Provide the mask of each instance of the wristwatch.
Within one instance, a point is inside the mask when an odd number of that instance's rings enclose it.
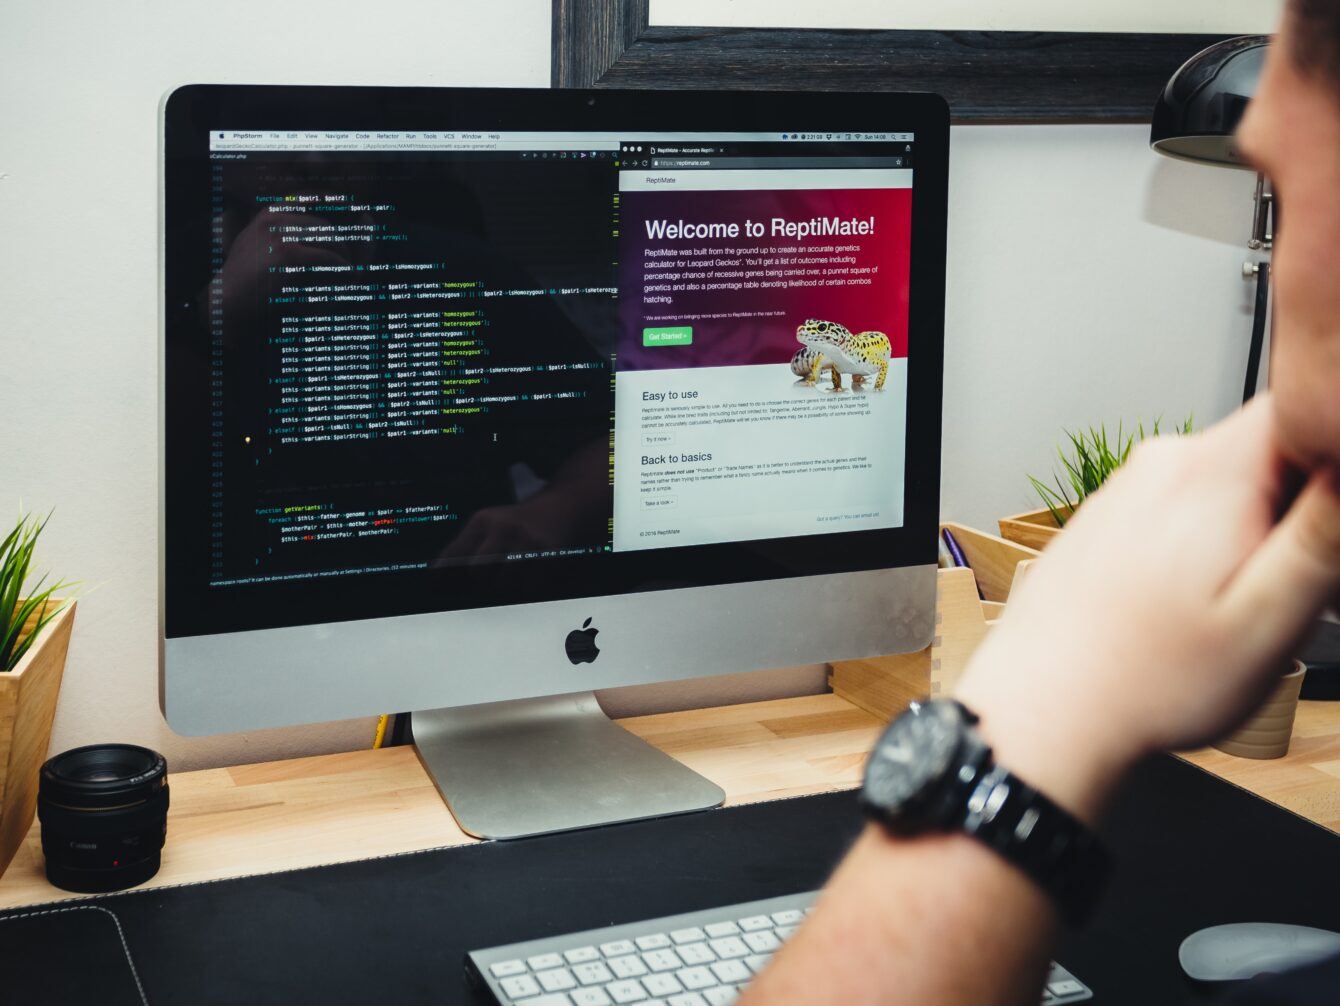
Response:
[[[994,762],[991,749],[974,728],[979,719],[958,701],[933,700],[912,704],[906,712],[891,723],[878,742],[867,763],[861,802],[866,813],[896,835],[911,836],[934,832],[962,831],[980,840],[1026,874],[1053,898],[1067,924],[1078,927],[1089,919],[1111,869],[1111,858],[1095,833],[1068,812]]]

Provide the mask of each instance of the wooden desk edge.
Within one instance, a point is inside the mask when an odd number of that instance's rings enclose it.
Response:
[[[137,890],[276,872],[465,844],[476,840],[461,832],[410,747],[398,747],[195,771],[171,776],[172,802],[163,866],[157,876]],[[858,784],[864,759],[882,727],[882,720],[834,695],[829,694],[625,719],[619,723],[724,787],[728,806],[853,788]],[[1236,758],[1210,749],[1183,755],[1188,761],[1332,830],[1340,832],[1340,703],[1302,702],[1289,756],[1265,763]],[[81,898],[50,886],[45,879],[37,823],[0,882],[0,909]]]

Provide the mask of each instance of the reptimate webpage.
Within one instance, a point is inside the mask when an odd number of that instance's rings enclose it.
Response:
[[[226,131],[211,132],[209,170],[213,211],[207,324],[200,326],[209,372],[210,584],[219,585],[587,555],[899,527],[903,525],[914,135],[907,133],[741,133],[719,134]]]

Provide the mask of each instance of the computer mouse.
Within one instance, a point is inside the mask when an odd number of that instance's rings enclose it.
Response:
[[[1179,961],[1184,972],[1194,980],[1210,982],[1245,980],[1263,973],[1277,973],[1310,964],[1340,953],[1340,934],[1310,927],[1273,923],[1233,923],[1206,928],[1189,935],[1179,947]]]

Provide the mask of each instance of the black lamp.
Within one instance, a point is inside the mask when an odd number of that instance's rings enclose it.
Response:
[[[1154,111],[1150,145],[1158,152],[1185,161],[1251,170],[1237,150],[1232,136],[1258,86],[1270,40],[1270,36],[1248,36],[1220,42],[1195,56],[1176,72],[1160,95]],[[1268,316],[1269,263],[1246,263],[1243,276],[1257,278],[1256,307],[1243,401],[1255,395]],[[1258,176],[1252,236],[1247,245],[1252,250],[1270,250],[1273,243],[1271,218],[1275,200],[1265,176]]]
[[[1161,93],[1154,111],[1151,144],[1159,152],[1178,159],[1243,168],[1248,167],[1233,146],[1232,135],[1257,88],[1270,40],[1269,36],[1247,36],[1221,42],[1199,53],[1178,70]]]

